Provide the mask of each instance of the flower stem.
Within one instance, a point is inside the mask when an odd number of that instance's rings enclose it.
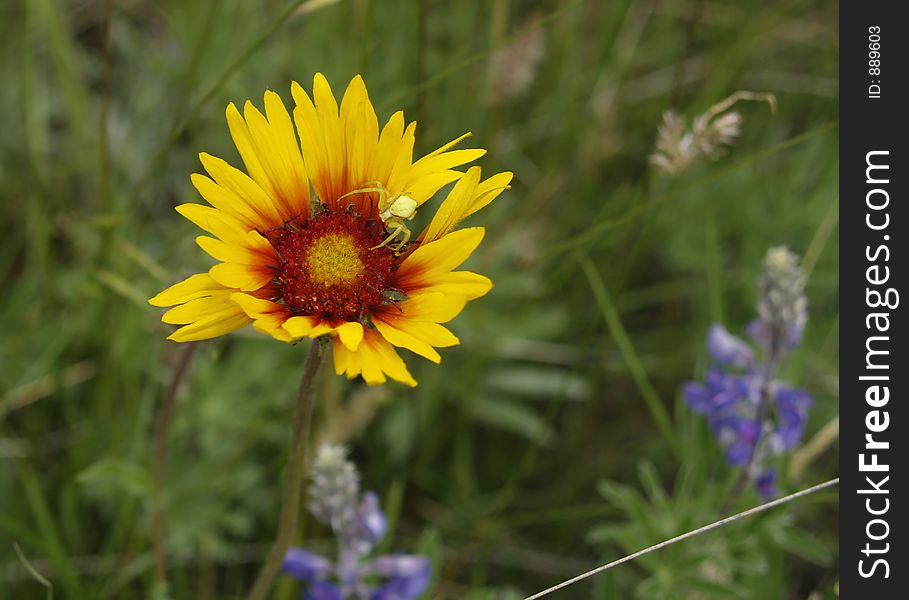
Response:
[[[259,572],[248,596],[248,600],[264,600],[270,590],[279,571],[285,555],[296,533],[304,468],[314,401],[315,380],[324,356],[321,343],[315,339],[311,344],[304,366],[296,403],[291,446],[282,486],[281,504],[277,534],[265,562]]]
[[[184,378],[196,346],[196,343],[187,343],[182,349],[172,372],[170,382],[156,419],[152,471],[152,483],[155,497],[151,518],[151,537],[155,566],[154,572],[156,581],[162,584],[166,582],[166,556],[164,538],[164,523],[162,507],[162,493],[164,485],[164,477],[167,443],[167,436],[172,418],[174,406],[178,389]]]

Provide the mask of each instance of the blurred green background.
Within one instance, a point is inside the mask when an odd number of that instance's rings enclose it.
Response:
[[[781,463],[785,492],[837,475],[837,17],[835,4],[821,0],[488,2],[87,0],[6,0],[0,7],[0,323],[0,599],[45,598],[46,589],[24,568],[12,545],[52,584],[55,598],[165,598],[154,584],[149,528],[152,505],[165,510],[170,598],[242,598],[273,536],[293,399],[306,347],[282,345],[251,330],[199,344],[179,396],[169,436],[165,489],[154,491],[150,473],[155,415],[181,351],[146,299],[164,287],[211,264],[193,242],[197,230],[171,209],[178,203],[201,200],[188,182],[203,149],[239,165],[224,119],[224,106],[274,90],[290,105],[290,80],[310,88],[313,73],[323,71],[339,95],[354,74],[363,73],[381,121],[400,108],[419,123],[416,154],[427,152],[467,130],[475,132],[467,147],[485,147],[484,172],[514,170],[514,187],[469,223],[487,226],[486,240],[468,265],[497,284],[452,324],[463,345],[444,351],[442,366],[405,357],[420,386],[371,388],[330,375],[322,379],[315,438],[348,443],[369,487],[380,493],[393,525],[381,549],[427,553],[435,562],[430,598],[521,598],[591,567],[719,518],[734,476],[703,421],[685,408],[678,388],[709,365],[703,342],[709,323],[722,322],[739,334],[754,313],[757,275],[767,247],[784,244],[803,257],[811,312],[804,344],[785,365],[784,376],[814,395],[805,445]],[[836,494],[830,491],[655,554],[550,596],[556,598],[833,598],[836,590]],[[674,108],[689,119],[738,89],[774,92],[780,105],[775,116],[761,103],[740,103],[743,136],[725,155],[671,178],[648,163],[663,110]],[[328,531],[305,522],[306,546],[330,552]],[[283,577],[273,597],[297,598],[298,584]],[[672,427],[660,432],[653,402],[668,413]],[[751,491],[734,500],[733,511],[759,502]]]

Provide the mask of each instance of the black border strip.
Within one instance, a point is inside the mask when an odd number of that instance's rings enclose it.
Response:
[[[907,407],[906,327],[898,297],[906,288],[909,259],[905,252],[907,187],[906,157],[909,104],[904,81],[909,59],[909,24],[897,15],[904,2],[848,0],[840,3],[840,331],[840,597],[846,599],[892,599],[909,597],[909,569],[904,495],[895,488],[905,486],[909,413]]]

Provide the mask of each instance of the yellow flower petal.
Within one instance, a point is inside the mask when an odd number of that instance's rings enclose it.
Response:
[[[309,183],[303,160],[289,115],[280,97],[272,91],[267,91],[264,96],[264,101],[267,117],[263,116],[250,101],[244,105],[244,115],[249,134],[259,159],[265,180],[256,182],[275,200],[284,221],[309,210],[311,204],[309,190]]]
[[[357,75],[351,81],[342,99],[340,110],[340,119],[344,131],[347,161],[348,180],[352,186],[369,180],[368,170],[370,158],[375,153],[379,134],[377,116],[369,99],[365,84],[361,76]]]
[[[385,374],[392,379],[409,386],[414,387],[418,384],[408,371],[404,362],[389,343],[377,332],[370,330],[369,335],[365,336],[361,347],[365,346],[368,350],[363,357],[364,373],[372,361]]]
[[[472,132],[467,132],[438,148],[425,156],[425,158],[433,157],[447,151],[458,144],[462,141],[472,136]]]
[[[411,122],[404,130],[392,168],[388,176],[386,187],[394,193],[396,191],[403,191],[408,179],[410,169],[412,165],[413,151],[415,139],[416,122]]]
[[[441,205],[426,230],[422,238],[424,243],[432,242],[444,236],[462,219],[466,211],[471,205],[479,183],[481,171],[479,167],[471,167],[467,172],[458,182]]]
[[[347,191],[347,184],[344,170],[345,164],[345,145],[341,130],[338,105],[327,79],[320,73],[316,73],[313,82],[313,99],[316,111],[322,131],[325,153],[328,182],[323,182],[324,195],[319,198],[324,202],[334,202]]]
[[[321,319],[311,316],[293,316],[283,323],[283,327],[288,334],[295,338],[301,338],[309,336],[312,331],[319,323]]]
[[[227,289],[213,280],[207,272],[193,275],[182,281],[171,286],[148,300],[149,304],[159,307],[166,307],[184,303],[194,299],[225,291]]]
[[[437,364],[441,361],[441,357],[437,351],[429,344],[420,340],[404,331],[399,329],[377,317],[373,319],[374,325],[386,340],[395,346],[405,348]]]
[[[400,150],[405,122],[403,112],[399,111],[394,113],[383,128],[381,133],[376,151],[372,158],[369,168],[371,175],[377,180],[383,182],[388,188],[388,181],[397,156]]]
[[[168,339],[181,342],[194,341],[214,337],[236,330],[251,321],[236,304],[230,301],[232,290],[217,283],[206,273],[194,275],[170,287],[148,301],[154,306],[175,306],[162,315],[162,321],[166,323],[185,325],[171,334]]]
[[[437,240],[453,229],[464,217],[473,202],[480,180],[480,167],[470,167],[450,192],[434,215],[422,237],[424,243]]]
[[[193,203],[188,203],[174,207],[177,212],[202,229],[214,235],[227,243],[241,243],[247,231],[241,221],[218,209],[211,207]]]
[[[395,320],[428,321],[440,323],[444,323],[449,321],[459,314],[466,304],[466,300],[458,296],[451,296],[440,293],[423,293],[407,299],[384,311],[384,314]]]
[[[286,314],[288,311],[284,305],[244,293],[235,292],[230,295],[231,299],[239,305],[250,318],[258,319],[273,315]]]
[[[284,220],[275,203],[257,183],[243,172],[233,167],[223,160],[203,152],[199,156],[204,167],[214,181],[221,189],[230,192],[219,198],[222,204],[227,204],[231,209],[242,213],[251,211],[255,216],[252,229],[267,229],[283,225]],[[196,187],[210,203],[218,208],[225,208],[213,202],[198,185]]]
[[[272,337],[276,340],[289,343],[295,341],[296,338],[290,335],[281,327],[274,327],[266,320],[259,319],[254,321],[252,325],[258,331]]]
[[[315,106],[309,96],[297,82],[293,82],[291,90],[295,103],[293,114],[294,119],[299,135],[306,172],[319,199],[323,202],[329,202],[330,184],[331,172],[329,166],[327,152],[321,125]]]
[[[394,345],[406,348],[434,362],[439,362],[441,358],[432,347],[445,347],[458,344],[458,339],[439,323],[447,322],[454,318],[464,307],[466,300],[460,296],[448,296],[438,293],[417,295],[373,315],[373,322],[380,333]]]
[[[452,170],[447,170],[436,173],[429,174],[415,180],[412,184],[408,185],[406,190],[411,198],[416,201],[418,206],[422,205],[440,190],[444,186],[462,177],[463,173]]]
[[[510,183],[513,178],[513,173],[509,172],[502,172],[490,177],[478,185],[475,196],[465,212],[458,220],[459,221],[471,215],[484,207],[490,203],[504,191],[510,187]]]
[[[452,230],[460,221],[489,204],[507,188],[513,176],[511,172],[499,173],[480,183],[480,167],[471,167],[445,199],[421,238],[426,243],[440,238]]]
[[[233,102],[229,102],[225,112],[226,118],[231,136],[245,166],[251,178],[265,189],[269,189],[270,182],[259,156],[258,150],[252,139],[247,123]]]
[[[438,348],[442,348],[454,346],[460,344],[460,340],[449,330],[441,324],[428,322],[410,322],[403,324],[402,330],[408,333],[417,339]]]
[[[493,282],[485,276],[467,271],[455,271],[444,273],[428,274],[420,279],[419,286],[411,288],[410,293],[437,293],[460,296],[469,301],[485,295],[493,288]]]
[[[411,289],[425,287],[424,280],[430,275],[435,275],[448,272],[462,264],[482,241],[485,230],[481,228],[466,228],[448,234],[440,239],[422,244],[408,256],[404,260],[395,275],[394,281],[396,286],[407,291]]]
[[[239,243],[227,243],[220,240],[205,236],[198,236],[195,241],[204,251],[217,260],[224,262],[258,266],[278,266],[278,259],[270,243],[256,231],[244,233]]]
[[[237,314],[238,308],[231,299],[228,292],[222,292],[216,295],[198,298],[194,299],[170,309],[162,317],[162,321],[169,324],[189,324],[197,321],[228,317]]]
[[[357,350],[363,338],[364,327],[359,322],[344,322],[337,324],[315,317],[294,317],[290,320],[305,318],[310,320],[309,322],[299,321],[292,322],[289,327],[285,326],[285,330],[292,332],[295,337],[308,337],[313,339],[329,334],[339,339],[351,351]]]
[[[352,351],[356,351],[364,337],[364,328],[360,323],[354,322],[347,322],[335,328],[338,337],[345,347]]]
[[[243,293],[233,293],[230,298],[253,320],[253,327],[259,331],[267,334],[281,341],[289,342],[295,339],[283,327],[290,314],[284,305],[264,299],[259,298]]]
[[[285,200],[290,217],[310,209],[310,185],[291,118],[283,102],[278,94],[268,91],[264,99],[267,117],[271,128],[274,140],[280,149],[283,161],[284,177],[280,183],[281,195]]]
[[[354,77],[346,89],[339,108],[327,80],[320,74],[315,74],[311,98],[298,83],[292,84],[292,94],[295,100],[294,120],[299,131],[305,166],[320,201],[332,208],[346,208],[336,204],[344,196],[364,214],[374,209],[377,194],[348,195],[354,190],[365,187],[384,187],[389,195],[404,193],[422,204],[444,186],[460,177],[461,173],[453,168],[474,160],[486,152],[481,149],[449,150],[470,134],[465,134],[415,162],[413,154],[416,123],[405,124],[403,113],[395,112],[379,133],[378,120],[361,76]]]
[[[212,279],[227,287],[243,291],[255,291],[272,282],[274,273],[266,267],[231,263],[220,263],[213,266],[209,271]]]
[[[199,341],[216,337],[230,333],[248,324],[250,320],[245,314],[238,310],[238,312],[229,316],[221,318],[211,318],[193,323],[180,328],[170,335],[167,339],[179,342]]]
[[[355,352],[350,351],[338,340],[334,340],[333,345],[333,361],[336,375],[345,375],[348,379],[352,379],[358,375],[362,369],[359,365],[358,359],[359,355]]]
[[[450,169],[473,161],[485,155],[486,150],[480,149],[465,149],[445,152],[437,155],[427,156],[420,159],[413,164],[410,172],[410,177],[412,181],[429,174]]]
[[[390,344],[375,330],[365,329],[363,340],[356,351],[349,350],[339,338],[335,337],[333,346],[335,369],[338,374],[344,373],[349,379],[360,374],[368,385],[377,385],[385,382],[387,377],[412,387],[417,385],[403,361]]]
[[[244,231],[257,229],[261,219],[258,212],[243,199],[231,191],[219,185],[213,179],[201,174],[195,173],[190,176],[192,184],[206,201],[212,206],[238,221]]]

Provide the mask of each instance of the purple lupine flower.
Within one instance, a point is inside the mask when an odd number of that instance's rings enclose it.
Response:
[[[762,498],[775,495],[776,472],[763,466],[770,455],[792,450],[803,438],[811,398],[805,390],[792,388],[775,379],[777,369],[785,354],[800,344],[807,317],[807,302],[803,293],[804,282],[799,269],[797,257],[784,248],[770,248],[764,262],[764,272],[759,282],[758,318],[748,325],[747,334],[764,356],[761,362],[746,341],[732,334],[723,325],[715,324],[708,331],[706,345],[714,364],[708,369],[703,383],[691,381],[685,383],[682,390],[684,399],[691,410],[705,416],[712,432],[722,446],[727,464],[744,469],[744,475],[751,479]]]
[[[389,555],[376,558],[371,565],[374,572],[387,578],[387,582],[370,595],[370,600],[411,600],[418,597],[427,587],[430,579],[431,564],[427,557],[411,555]]]
[[[741,466],[746,465],[754,453],[762,430],[762,425],[758,420],[736,416],[729,416],[718,420],[720,425],[712,427],[717,436],[726,448],[725,456],[728,463],[733,466]]]
[[[359,496],[359,474],[353,464],[346,457],[346,449],[340,446],[325,445],[320,448],[313,466],[312,484],[310,490],[310,511],[318,520],[331,527],[338,541],[338,560],[333,562],[327,558],[300,548],[292,548],[286,553],[282,568],[288,574],[306,584],[302,597],[306,600],[413,600],[423,593],[429,584],[431,564],[428,558],[414,555],[384,555],[370,559],[366,558],[387,531],[387,518],[380,508],[378,496],[370,490]]]
[[[771,329],[766,322],[759,319],[754,319],[747,327],[746,331],[748,335],[752,340],[765,351],[771,351],[772,335]],[[802,340],[802,335],[805,323],[790,323],[783,330],[782,328],[779,342],[780,346],[780,351],[786,351],[791,350],[799,346]]]
[[[749,392],[747,380],[743,377],[728,373],[717,367],[712,367],[708,371],[703,384],[691,381],[684,384],[683,394],[687,404],[694,411],[709,417],[718,416],[747,397]]]
[[[752,364],[754,357],[751,348],[741,339],[733,335],[722,325],[715,324],[710,328],[707,338],[707,345],[708,351],[715,361],[720,365],[746,368]]]
[[[364,494],[362,499],[356,510],[356,515],[354,521],[360,538],[374,544],[384,537],[387,529],[387,519],[384,513],[380,509],[378,497],[374,492],[369,491]]]
[[[287,551],[281,569],[298,579],[310,581],[315,581],[326,578],[333,571],[333,564],[327,559],[319,555],[300,548],[292,548]]]
[[[785,387],[779,387],[775,394],[776,407],[778,415],[778,426],[775,432],[779,437],[783,448],[787,450],[797,445],[802,439],[807,418],[807,412],[812,403],[811,397],[805,390]]]
[[[755,479],[755,486],[760,496],[765,499],[769,499],[774,497],[777,495],[776,482],[776,472],[772,469],[768,469],[758,475]]]
[[[302,596],[303,600],[343,600],[344,596],[342,594],[341,588],[328,582],[320,581],[315,581],[310,583],[307,590],[305,590]]]

